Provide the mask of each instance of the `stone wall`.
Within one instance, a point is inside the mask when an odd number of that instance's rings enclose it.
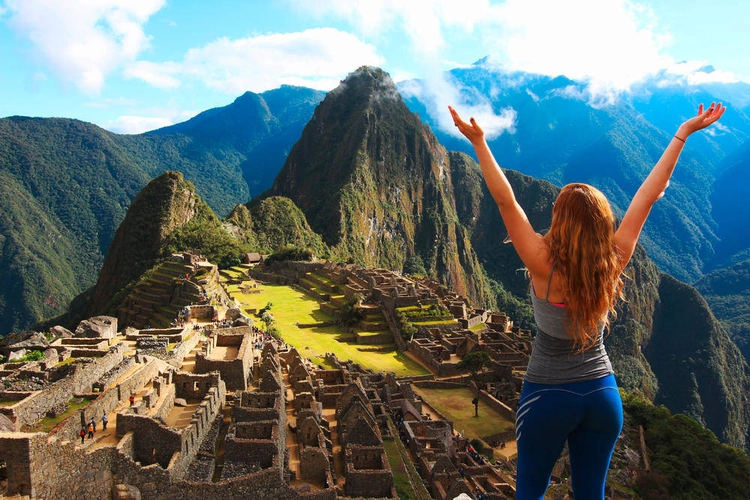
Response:
[[[511,421],[515,421],[516,417],[516,412],[512,409],[485,391],[481,389],[479,396],[481,400],[497,411],[505,418]]]
[[[218,315],[218,311],[216,307],[211,305],[190,305],[185,308],[189,310],[189,317],[195,319],[206,319],[210,320]]]
[[[205,338],[197,331],[193,331],[185,340],[177,344],[173,350],[168,353],[167,361],[177,361],[181,364],[187,354],[200,342]]]
[[[200,393],[204,383],[213,379],[214,384],[204,392],[204,397],[192,417],[189,425],[180,430],[167,426],[148,416],[136,414],[129,408],[117,414],[117,434],[120,438],[129,432],[133,432],[133,459],[146,465],[157,463],[168,471],[173,478],[182,478],[198,452],[202,442],[211,429],[214,421],[221,413],[225,400],[225,386],[216,373],[203,377],[177,372],[174,376],[175,384],[168,386],[168,392],[161,408],[157,409],[158,416],[165,418],[173,406],[174,398],[170,397],[173,393],[180,397],[185,397],[184,391],[189,391],[193,394]],[[199,378],[198,382],[189,379]]]
[[[249,498],[271,498],[285,500],[304,498],[310,500],[336,500],[336,490],[332,488],[320,491],[301,494],[290,487],[275,468],[232,479],[216,482],[191,482],[175,478],[158,464],[145,466],[136,462],[131,458],[136,441],[134,432],[124,435],[117,447],[105,447],[90,451],[86,448],[76,448],[74,442],[62,441],[42,434],[0,433],[0,459],[8,463],[8,494],[19,493],[49,500],[59,500],[99,498],[105,499],[112,498],[115,484],[125,484],[136,488],[143,498],[167,498],[185,500],[237,500]]]
[[[90,393],[93,385],[103,375],[123,360],[124,343],[109,349],[106,355],[100,358],[88,358],[88,362],[79,362],[68,376],[61,379],[47,387],[44,391],[36,392],[13,406],[0,409],[14,424],[17,431],[26,425],[33,425],[40,421],[53,408],[64,406],[75,394]]]
[[[305,446],[300,453],[300,471],[301,479],[309,481],[317,481],[321,482],[325,481],[326,476],[330,474],[331,465],[329,459],[326,449],[318,447]]]
[[[413,353],[415,357],[433,373],[437,376],[443,377],[446,376],[453,376],[459,374],[459,371],[456,366],[456,363],[446,363],[434,356],[432,351],[427,346],[423,345],[418,341],[420,339],[413,339],[409,344],[409,351]],[[429,345],[438,345],[433,343]]]
[[[252,377],[251,372],[253,364],[253,348],[251,339],[252,327],[235,327],[215,331],[206,342],[202,352],[196,353],[195,364],[195,373],[219,372],[229,391],[244,391]],[[211,353],[216,346],[239,346],[235,359],[229,360],[210,359]]]
[[[345,488],[347,496],[356,497],[395,497],[393,490],[393,476],[390,469],[385,452],[381,447],[347,446],[345,457],[346,469],[345,473],[346,479]]]

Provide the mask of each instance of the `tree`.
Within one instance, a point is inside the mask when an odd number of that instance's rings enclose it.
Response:
[[[457,364],[457,368],[461,370],[465,370],[470,372],[472,381],[473,381],[477,389],[477,394],[472,402],[475,406],[475,417],[478,417],[479,388],[478,379],[478,375],[484,371],[487,367],[491,366],[491,360],[488,353],[484,351],[474,351],[469,353]]]
[[[338,322],[343,325],[349,327],[353,326],[360,322],[364,317],[364,310],[361,305],[363,300],[362,294],[356,294],[342,306],[338,318]]]

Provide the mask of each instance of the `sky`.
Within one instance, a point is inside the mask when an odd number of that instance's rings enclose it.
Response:
[[[139,133],[186,120],[207,109],[228,104],[246,91],[260,93],[286,84],[329,90],[361,65],[381,66],[397,82],[416,78],[425,79],[443,107],[459,97],[443,76],[448,69],[470,65],[483,57],[504,68],[557,76],[561,74],[587,83],[591,95],[613,100],[649,75],[667,74],[687,82],[710,80],[750,82],[750,1],[741,0],[345,0],[0,0],[0,117],[16,115],[77,118],[119,133]],[[495,117],[505,127],[513,113]],[[710,73],[696,71],[710,64],[716,70]]]

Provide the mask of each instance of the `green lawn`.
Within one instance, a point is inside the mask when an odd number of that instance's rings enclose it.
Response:
[[[243,294],[234,287],[228,287],[233,297],[242,303],[242,308],[262,308],[270,301],[273,305],[270,311],[276,320],[276,324],[285,342],[297,348],[301,355],[310,359],[316,364],[322,364],[326,352],[333,352],[341,360],[350,360],[366,368],[393,372],[398,376],[429,374],[428,370],[402,353],[396,350],[385,352],[362,352],[359,348],[373,347],[360,345],[351,342],[355,337],[336,326],[325,327],[300,328],[295,324],[309,324],[333,320],[328,314],[320,310],[318,302],[307,295],[289,286],[271,285],[258,285],[262,292],[258,294]]]
[[[413,386],[414,390],[426,402],[454,423],[454,430],[460,432],[465,430],[465,435],[471,439],[495,434],[514,426],[513,422],[506,419],[496,411],[480,400],[478,414],[478,418],[474,416],[474,406],[472,402],[475,393],[469,388],[445,389],[435,389]]]

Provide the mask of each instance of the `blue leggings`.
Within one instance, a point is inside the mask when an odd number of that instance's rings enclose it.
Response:
[[[563,449],[565,442],[568,442],[573,491],[576,500],[603,499],[607,472],[612,454],[623,425],[622,403],[613,374],[595,380],[557,385],[538,384],[524,381],[516,418],[516,433],[518,452],[517,490],[516,500],[543,499],[550,480],[552,470]]]

